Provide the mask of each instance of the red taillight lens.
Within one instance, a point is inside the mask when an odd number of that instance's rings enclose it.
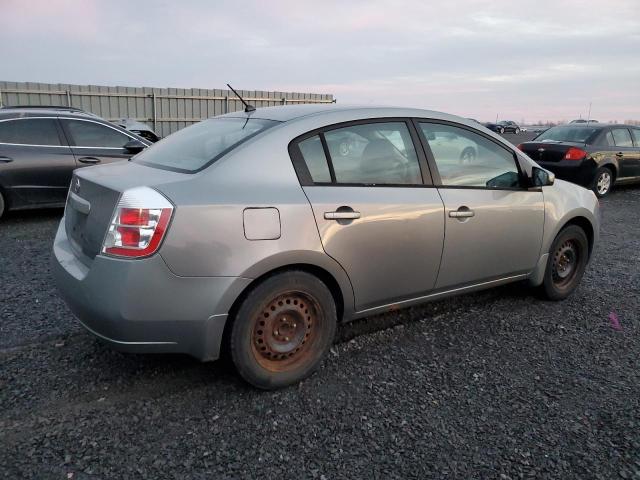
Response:
[[[103,244],[102,252],[108,255],[131,258],[148,256],[156,252],[164,236],[173,212],[173,205],[163,196],[154,190],[147,187],[139,187],[125,192],[118,204]],[[151,207],[149,208],[138,208],[139,204]]]
[[[574,147],[570,147],[566,153],[564,158],[567,160],[581,160],[586,157],[587,153],[587,152],[579,148]]]
[[[523,144],[518,144],[517,147],[517,149],[521,150],[519,151],[524,151],[523,148]]]

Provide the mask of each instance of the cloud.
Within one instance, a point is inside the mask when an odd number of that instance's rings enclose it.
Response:
[[[604,118],[640,117],[640,73],[637,60],[640,49],[640,9],[636,0],[549,0],[510,2],[471,0],[444,2],[362,0],[313,2],[301,0],[263,1],[126,1],[62,0],[58,1],[3,0],[0,60],[6,80],[183,87],[222,88],[226,82],[248,89],[312,91],[318,93],[334,93],[340,102],[398,104],[432,108],[488,119],[498,114],[514,118],[575,118],[593,101],[594,115]]]

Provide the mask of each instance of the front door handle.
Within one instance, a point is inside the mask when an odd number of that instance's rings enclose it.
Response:
[[[356,211],[334,211],[330,212],[324,212],[324,218],[328,220],[347,220],[358,219],[361,217],[361,213]]]
[[[468,218],[476,216],[475,215],[475,211],[471,210],[466,207],[461,207],[457,210],[455,210],[449,211],[449,217],[454,218]]]
[[[0,162],[7,163],[12,162],[13,160],[12,158],[5,156],[0,156]]]
[[[614,155],[617,157],[623,157],[624,155],[624,153],[623,152],[619,152]]]
[[[95,164],[100,163],[101,160],[99,158],[91,157],[82,157],[78,159],[79,162],[87,164]]]

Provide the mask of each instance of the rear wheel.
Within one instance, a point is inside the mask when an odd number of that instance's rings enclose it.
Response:
[[[521,130],[519,129],[521,128],[516,128],[514,133],[517,134],[519,134]]]
[[[281,273],[268,278],[251,291],[243,301],[234,318],[229,343],[231,357],[238,372],[247,382],[261,389],[275,389],[299,382],[315,371],[326,355],[334,339],[337,320],[335,302],[327,286],[313,275],[300,271],[290,271]]]
[[[473,164],[476,158],[476,152],[474,148],[472,147],[467,147],[461,152],[460,157],[460,164]]]
[[[600,167],[597,171],[595,176],[594,183],[592,188],[598,197],[603,197],[610,193],[613,183],[613,173],[611,169],[607,167]]]
[[[569,296],[578,286],[584,273],[588,259],[588,240],[583,229],[575,225],[570,225],[561,230],[554,241],[550,250],[544,280],[542,287],[546,297],[551,300],[561,300]]]

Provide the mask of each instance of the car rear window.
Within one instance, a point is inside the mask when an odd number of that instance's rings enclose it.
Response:
[[[181,130],[156,143],[133,158],[134,162],[162,169],[186,173],[194,173],[203,169],[250,138],[280,122],[270,120],[238,118],[215,118],[203,121]]]
[[[594,128],[570,126],[559,126],[557,127],[553,127],[540,134],[535,140],[538,141],[556,141],[582,143],[589,143],[589,142],[599,129],[595,127]]]

